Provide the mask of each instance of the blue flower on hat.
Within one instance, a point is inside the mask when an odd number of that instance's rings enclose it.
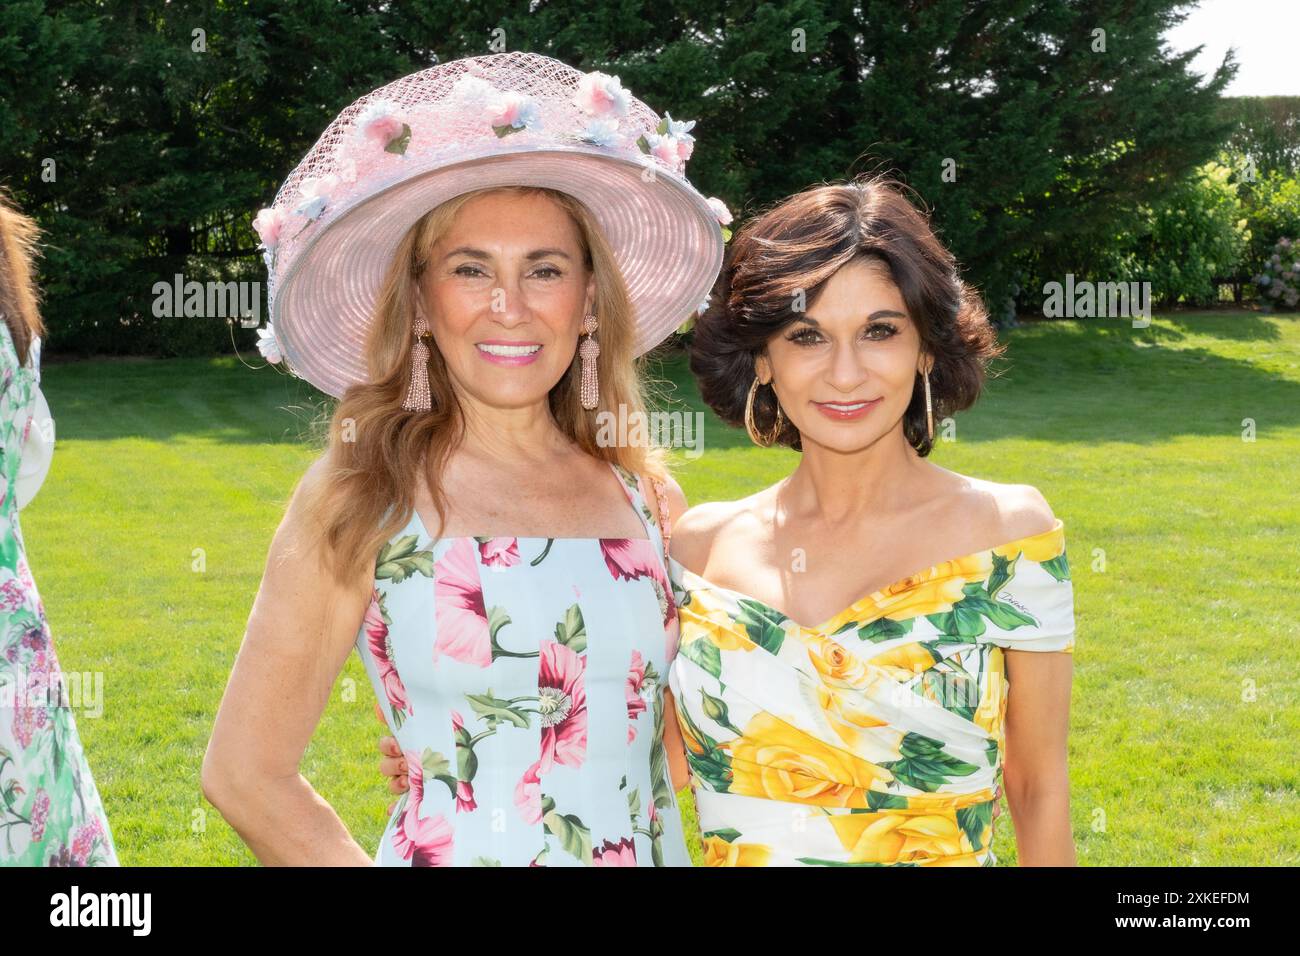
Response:
[[[579,135],[580,141],[603,147],[614,147],[619,145],[622,137],[619,131],[619,124],[617,120],[611,119],[592,119],[587,124],[585,128]]]
[[[536,130],[541,128],[541,115],[536,103],[528,95],[513,91],[508,91],[501,94],[493,105],[491,124],[498,137],[503,137],[512,133],[524,130]]]

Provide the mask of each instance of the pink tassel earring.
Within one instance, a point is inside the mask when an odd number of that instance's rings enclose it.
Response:
[[[582,329],[584,336],[579,346],[579,353],[581,361],[580,396],[582,407],[589,410],[597,408],[599,396],[596,361],[600,351],[599,345],[594,336],[597,326],[597,320],[594,314],[588,314],[584,317]]]
[[[430,357],[428,342],[432,338],[432,334],[428,329],[422,313],[417,313],[414,329],[415,340],[412,350],[412,365],[409,385],[403,408],[409,411],[431,411],[431,395],[428,377],[428,365]]]

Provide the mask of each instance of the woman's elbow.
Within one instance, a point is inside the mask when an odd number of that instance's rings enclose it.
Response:
[[[233,799],[233,793],[238,777],[233,771],[210,746],[206,752],[202,764],[200,774],[201,791],[204,798],[224,816]]]
[[[238,811],[254,800],[257,790],[254,772],[246,760],[239,760],[210,743],[201,765],[200,780],[202,796],[234,827],[237,823]]]

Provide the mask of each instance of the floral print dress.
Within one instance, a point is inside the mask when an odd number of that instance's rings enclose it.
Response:
[[[1008,690],[1004,649],[1072,653],[1074,642],[1073,596],[1062,523],[1050,530],[934,566],[865,597],[821,625],[806,628],[747,595],[714,585],[671,560],[670,569],[680,616],[680,648],[670,672],[670,683],[686,748],[707,865],[972,866],[996,864],[991,845],[993,794],[1002,763]]]
[[[431,537],[417,515],[378,554],[371,602],[355,646],[408,765],[410,788],[397,802],[375,855],[376,864],[391,866],[690,866],[664,748],[664,693],[667,669],[676,647],[678,625],[658,527],[631,474],[611,464],[647,532],[647,538]]]
[[[44,609],[27,562],[14,491],[23,449],[33,422],[33,409],[39,377],[39,340],[34,341],[27,366],[21,366],[7,323],[0,319],[0,456],[4,474],[0,486],[0,866],[71,866],[118,865],[108,822],[80,742]]]

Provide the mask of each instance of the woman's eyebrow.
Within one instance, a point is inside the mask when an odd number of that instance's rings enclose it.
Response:
[[[466,246],[460,246],[447,253],[443,260],[449,259],[459,255],[485,260],[491,258],[490,254],[482,249]],[[550,256],[571,260],[571,256],[563,250],[555,248],[542,248],[530,252],[524,257],[529,261],[533,261]]]
[[[490,257],[486,251],[468,246],[463,246],[453,249],[444,256],[444,260],[460,255],[481,259],[489,259]]]
[[[869,322],[888,317],[906,318],[905,313],[890,309],[879,309],[867,316],[865,321]],[[819,326],[818,320],[805,313],[799,315],[797,320],[808,324],[815,327]]]

